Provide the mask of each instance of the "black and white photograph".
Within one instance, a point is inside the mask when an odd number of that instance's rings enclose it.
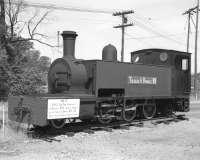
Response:
[[[200,17],[199,0],[87,0],[0,0],[0,160],[200,160],[200,43],[199,23]]]

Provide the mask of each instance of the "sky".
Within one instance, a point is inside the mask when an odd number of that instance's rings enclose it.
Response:
[[[121,30],[112,27],[121,24],[121,17],[112,16],[111,13],[115,11],[130,10],[134,10],[135,13],[128,15],[128,22],[134,24],[134,26],[126,28],[125,35],[125,61],[130,62],[130,52],[141,49],[152,48],[174,49],[175,50],[186,51],[187,21],[187,16],[183,16],[182,13],[188,9],[196,6],[196,0],[41,0],[37,2],[34,0],[24,0],[30,3],[51,4],[52,6],[63,7],[68,7],[86,9],[101,10],[110,11],[110,14],[97,13],[79,12],[64,10],[51,10],[51,11],[44,23],[39,26],[38,31],[49,36],[44,41],[57,46],[57,32],[60,31],[60,33],[65,30],[72,30],[77,32],[78,36],[76,42],[76,47],[75,54],[77,59],[101,59],[102,50],[105,45],[112,44],[117,47],[118,55],[118,60],[120,60],[121,44]],[[34,43],[35,49],[40,50],[41,54],[49,57],[53,60],[59,57],[62,57],[62,47],[58,48],[52,48],[38,43]],[[191,23],[192,28],[190,52],[192,53],[192,62],[194,61],[194,42],[195,32],[193,24]],[[25,13],[25,16],[30,15],[34,8],[30,8],[29,13]],[[41,14],[47,10],[40,9]],[[60,45],[62,45],[62,38],[60,35]],[[194,70],[194,63],[192,63],[192,71]],[[198,61],[200,61],[200,56],[198,54]],[[200,71],[200,64],[198,67],[198,71]],[[199,48],[198,50],[200,55],[200,50]],[[193,17],[194,21],[195,17]]]

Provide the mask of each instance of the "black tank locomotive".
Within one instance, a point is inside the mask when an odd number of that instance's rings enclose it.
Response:
[[[83,121],[97,120],[101,123],[109,123],[113,120],[123,120],[129,122],[138,116],[150,119],[157,114],[171,114],[176,111],[183,112],[189,111],[190,77],[190,54],[173,50],[159,49],[148,49],[136,51],[131,53],[131,61],[128,63],[117,61],[117,50],[112,44],[104,47],[102,55],[102,60],[80,60],[75,58],[75,46],[76,32],[70,31],[65,31],[62,33],[63,39],[63,57],[55,60],[50,67],[48,75],[48,94],[33,96],[21,96],[9,97],[9,118],[14,121],[22,122],[32,124],[38,126],[42,126],[51,125],[56,128],[62,128],[68,119],[69,122],[79,119]]]

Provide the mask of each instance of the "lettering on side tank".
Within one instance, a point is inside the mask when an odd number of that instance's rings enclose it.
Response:
[[[157,83],[157,77],[153,77],[139,76],[128,76],[128,84],[141,84],[156,85]]]

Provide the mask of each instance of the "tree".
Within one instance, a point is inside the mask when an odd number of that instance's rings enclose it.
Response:
[[[50,58],[45,56],[41,56],[39,60],[39,65],[41,70],[44,71],[44,72],[48,70],[51,64],[51,59]]]
[[[12,70],[11,70],[9,83],[10,89],[10,94],[15,95],[19,95],[17,94],[24,95],[35,94],[40,92],[40,86],[42,86],[46,85],[47,81],[47,74],[50,63],[48,63],[50,60],[50,58],[46,57],[44,57],[45,61],[40,61],[41,58],[40,55],[39,51],[35,50],[32,50],[28,52],[28,54],[23,58],[24,60],[24,62],[18,65],[16,69]],[[20,70],[17,69],[20,68]],[[45,65],[45,69],[44,67]]]
[[[41,11],[37,9],[33,10],[35,11],[31,13],[30,12],[28,17],[26,13],[28,12],[26,3],[22,0],[19,0],[18,3],[12,3],[11,0],[8,0],[8,2],[6,6],[6,16],[7,22],[6,20],[7,26],[7,39],[10,43],[14,43],[20,41],[36,41],[45,45],[47,45],[51,47],[56,47],[52,45],[43,41],[43,39],[49,38],[48,37],[48,36],[39,32],[38,31],[39,26],[46,20],[47,20],[47,17],[50,12],[51,11],[46,11],[43,13],[41,13]],[[27,35],[26,38],[23,36],[21,35],[25,34]],[[26,16],[26,20],[25,18]]]
[[[5,11],[6,15],[6,27],[5,42],[4,47],[0,49],[0,72],[1,76],[0,81],[1,85],[0,86],[0,93],[2,97],[1,90],[6,96],[8,89],[10,94],[14,95],[21,94],[31,94],[38,93],[38,86],[46,85],[46,77],[47,71],[50,64],[50,59],[46,57],[40,57],[40,51],[34,50],[33,45],[33,40],[46,45],[51,46],[51,45],[42,41],[42,39],[47,37],[45,35],[38,32],[38,29],[41,24],[46,18],[49,12],[48,11],[41,15],[36,11],[28,18],[24,21],[19,17],[26,12],[26,7],[25,3],[21,0],[17,4],[13,4],[10,0],[8,0]],[[28,33],[26,37],[23,36],[25,31]]]

